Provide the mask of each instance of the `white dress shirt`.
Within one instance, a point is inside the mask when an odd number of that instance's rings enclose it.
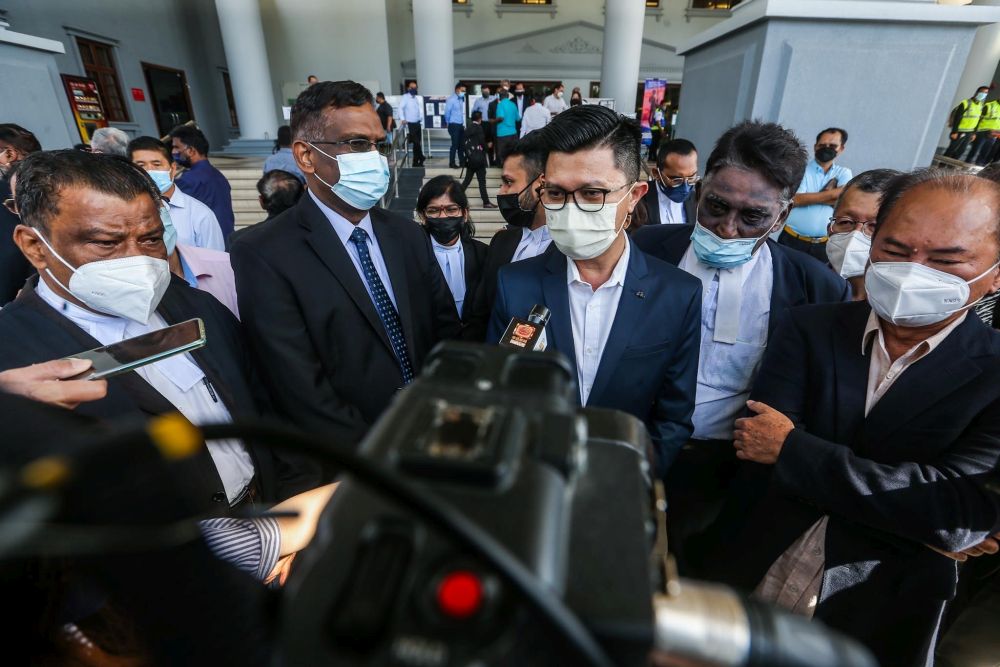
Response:
[[[771,252],[765,243],[754,255],[748,263],[733,269],[714,269],[699,262],[692,246],[688,247],[678,266],[702,281],[703,292],[701,339],[695,408],[693,418],[693,439],[732,440],[734,418],[744,407],[767,344],[773,276]]]
[[[221,251],[225,251],[225,242],[220,225],[213,211],[203,203],[187,195],[175,184],[173,193],[170,197],[169,204],[170,218],[176,229],[178,237],[176,243],[185,245]]]
[[[432,237],[431,241],[435,256],[454,299],[457,311],[461,316],[466,290],[464,267],[465,263],[464,247],[460,239],[451,246],[446,246],[439,243]]]
[[[357,248],[350,238],[355,229],[355,225],[320,201],[312,192],[308,190],[310,196],[329,221],[338,237],[344,245],[368,294],[374,304],[375,300],[364,274]],[[369,253],[378,275],[394,307],[398,308],[389,276],[372,224],[370,214],[366,215],[356,226],[365,230],[368,237],[367,242]]]
[[[189,353],[184,353],[139,368],[135,371],[194,425],[232,422],[230,413],[205,375]],[[169,326],[159,314],[154,312],[149,322],[145,324],[119,317],[92,312],[67,301],[51,290],[44,280],[40,279],[36,288],[39,297],[104,346]],[[237,500],[254,476],[254,463],[245,446],[238,440],[207,441],[207,447],[222,481],[230,504]]]
[[[547,225],[544,225],[532,231],[528,227],[522,228],[522,238],[514,252],[511,262],[514,262],[534,257],[540,255],[545,252],[551,242],[551,237]]]
[[[424,119],[423,97],[419,95],[414,96],[404,92],[400,104],[400,113],[403,120],[408,123],[422,123]]]
[[[544,99],[543,106],[549,111],[552,116],[565,111],[568,107],[564,97],[556,97],[554,94],[550,94]]]
[[[684,203],[677,203],[668,198],[659,186],[654,182],[652,187],[656,187],[659,207],[660,219],[660,224],[687,224],[685,213]]]
[[[615,317],[622,293],[630,255],[630,242],[626,241],[625,248],[608,281],[595,290],[580,278],[580,274],[575,262],[567,257],[567,275],[569,306],[576,360],[581,405],[586,406]]]
[[[545,127],[550,121],[552,117],[548,109],[536,103],[524,110],[522,117],[522,123],[519,137],[523,137],[530,132]]]

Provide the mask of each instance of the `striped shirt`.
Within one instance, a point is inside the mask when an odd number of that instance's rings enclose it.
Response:
[[[263,581],[274,568],[279,558],[281,541],[277,520],[270,517],[263,517],[251,519],[227,518],[223,517],[200,521],[200,526],[204,540],[215,556],[229,563]]]

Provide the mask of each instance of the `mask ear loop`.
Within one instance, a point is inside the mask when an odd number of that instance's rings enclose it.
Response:
[[[57,252],[52,247],[45,237],[36,229],[32,228],[37,237],[55,257],[75,274],[78,270],[71,265]],[[54,275],[50,269],[46,267],[45,271],[53,281],[67,293],[77,298],[75,294]]]

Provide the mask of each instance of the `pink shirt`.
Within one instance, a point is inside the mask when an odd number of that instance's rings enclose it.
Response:
[[[184,263],[197,281],[197,288],[213,295],[239,319],[234,273],[231,266],[228,252],[178,244],[177,249],[180,253]]]

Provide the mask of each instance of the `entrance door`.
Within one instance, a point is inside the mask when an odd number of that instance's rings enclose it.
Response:
[[[174,69],[146,63],[141,63],[150,93],[150,97],[160,136],[165,136],[175,127],[194,119],[185,74],[182,70]]]

